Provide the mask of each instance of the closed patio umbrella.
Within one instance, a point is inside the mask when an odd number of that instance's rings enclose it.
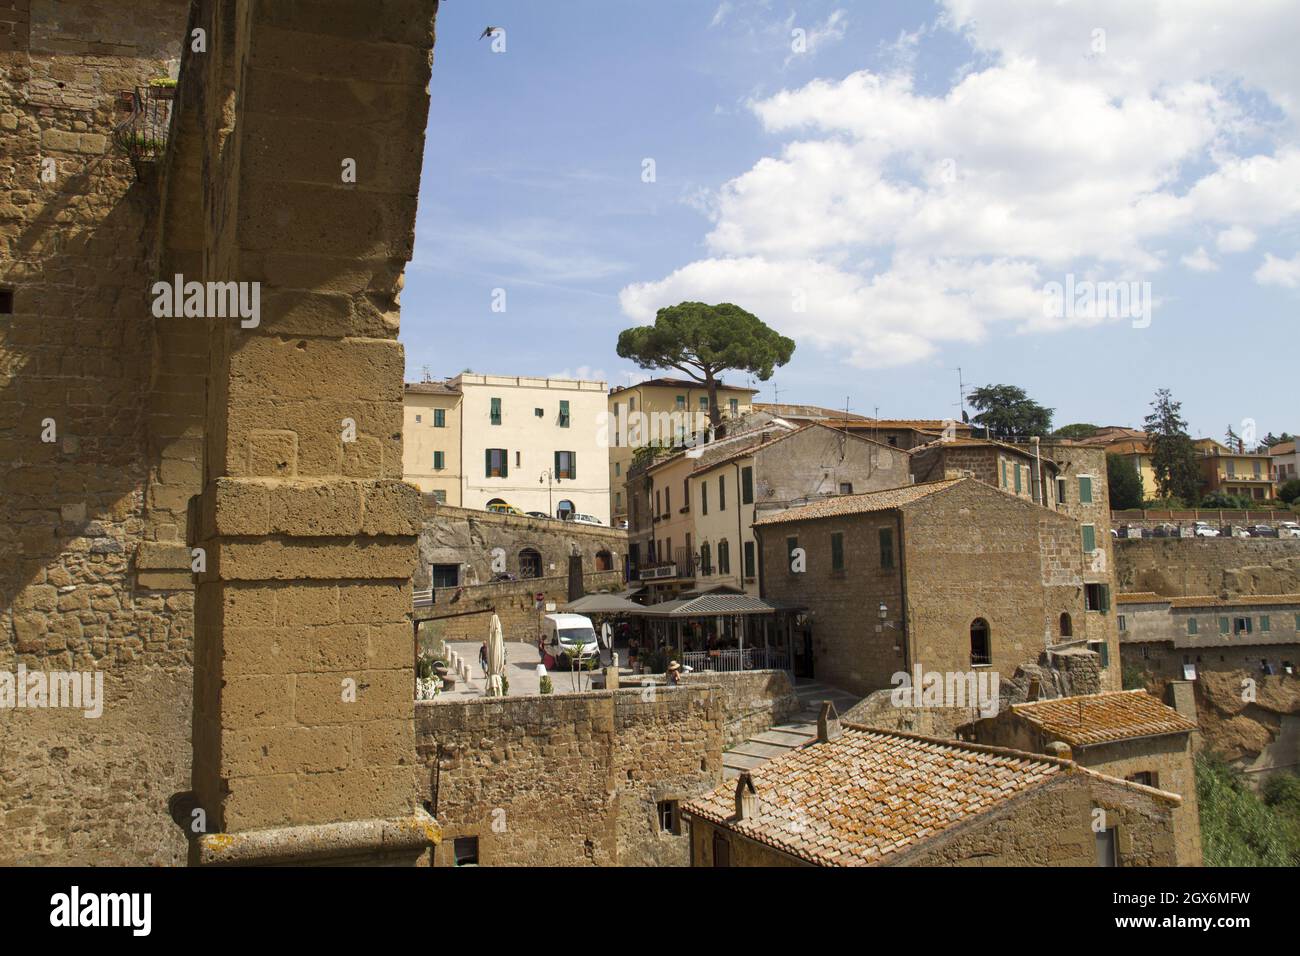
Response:
[[[493,613],[489,626],[487,678],[486,682],[488,696],[503,696],[501,676],[504,672],[506,657],[502,627],[499,616]]]

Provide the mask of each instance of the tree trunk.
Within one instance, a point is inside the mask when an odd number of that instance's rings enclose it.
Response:
[[[715,439],[724,437],[725,429],[722,425],[722,418],[717,396],[718,384],[711,371],[706,371],[706,385],[709,403],[709,423]]]

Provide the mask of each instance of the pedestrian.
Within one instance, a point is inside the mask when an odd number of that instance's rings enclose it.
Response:
[[[682,681],[682,677],[680,664],[675,660],[670,662],[667,668],[667,678],[671,686],[679,686]]]
[[[479,661],[485,678],[487,677],[488,667],[488,647],[486,642],[481,644],[479,655]]]

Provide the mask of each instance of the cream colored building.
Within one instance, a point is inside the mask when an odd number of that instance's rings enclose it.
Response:
[[[449,383],[461,393],[461,455],[463,463],[462,502],[466,508],[486,509],[489,504],[505,503],[525,512],[540,512],[555,517],[573,513],[589,514],[608,526],[610,517],[607,454],[601,431],[606,409],[606,382],[486,375],[464,373]]]
[[[628,519],[627,474],[636,450],[657,440],[665,444],[676,444],[708,426],[708,391],[699,383],[688,379],[656,378],[640,383],[611,390],[608,396],[608,481],[610,492],[609,511],[616,523]],[[718,383],[717,399],[724,420],[749,413],[757,390]]]
[[[405,479],[415,484],[424,492],[449,505],[460,506],[462,502],[461,436],[461,392],[447,382],[407,383],[404,387],[403,469]]]

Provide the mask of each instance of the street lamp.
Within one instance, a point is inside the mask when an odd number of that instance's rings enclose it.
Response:
[[[546,484],[548,489],[548,516],[554,517],[552,484],[559,484],[561,479],[553,474],[551,470],[547,468],[539,478],[539,484]]]

